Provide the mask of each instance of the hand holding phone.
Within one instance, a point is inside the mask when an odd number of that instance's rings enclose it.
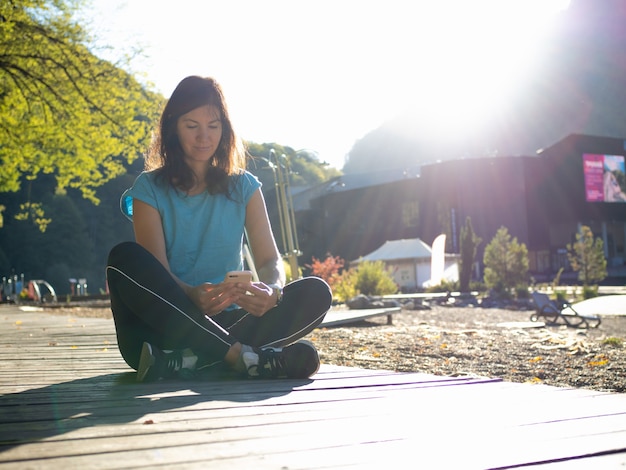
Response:
[[[252,271],[229,271],[226,275],[224,282],[231,282],[252,283]]]

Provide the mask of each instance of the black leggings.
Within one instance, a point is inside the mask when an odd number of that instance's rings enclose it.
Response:
[[[238,342],[257,347],[280,347],[290,344],[306,335],[321,323],[331,304],[332,296],[329,286],[321,279],[311,276],[285,285],[282,303],[267,312],[261,317],[254,316],[242,309],[223,311],[212,317],[205,316],[184,292],[159,261],[139,244],[132,242],[124,242],[114,247],[110,252],[106,272],[119,349],[124,359],[131,368],[137,369],[143,342],[148,342],[162,349],[190,349],[202,359],[203,363],[221,362],[231,346]]]

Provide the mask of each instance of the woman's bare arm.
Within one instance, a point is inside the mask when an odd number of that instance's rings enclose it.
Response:
[[[285,282],[285,274],[282,260],[274,239],[261,190],[257,189],[248,203],[246,210],[246,219],[245,223],[248,240],[260,282],[253,283],[249,291],[253,296],[244,296],[236,303],[253,315],[261,316],[277,304],[279,293],[271,285],[283,286]]]
[[[221,311],[228,306],[236,302],[245,291],[228,283],[215,284],[205,283],[198,286],[192,286],[182,281],[171,272],[166,252],[165,241],[161,217],[158,211],[148,204],[135,199],[133,203],[133,223],[136,241],[160,261],[176,282],[199,308],[207,315],[213,315]]]

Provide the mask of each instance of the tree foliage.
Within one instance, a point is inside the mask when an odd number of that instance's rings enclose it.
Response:
[[[260,144],[249,142],[246,145],[251,158],[248,164],[248,170],[255,174],[261,181],[265,188],[273,188],[275,183],[273,170],[269,163],[270,159],[273,166],[277,164],[276,158],[270,156],[270,151],[273,149],[281,164],[281,168],[289,173],[291,186],[305,186],[319,184],[341,174],[337,169],[329,167],[319,160],[318,156],[312,151],[304,150],[297,151],[290,147],[272,143],[266,143]]]
[[[133,240],[132,224],[123,216],[119,208],[120,197],[123,191],[131,186],[141,167],[141,160],[137,160],[127,173],[108,182],[96,189],[96,196],[101,202],[96,206],[82,197],[79,191],[70,188],[65,195],[53,194],[54,178],[50,175],[40,175],[36,181],[27,181],[22,189],[16,193],[4,193],[8,213],[15,214],[23,199],[32,198],[42,201],[39,206],[50,220],[44,233],[31,221],[7,216],[5,229],[0,230],[0,275],[6,276],[12,273],[25,275],[25,279],[44,279],[51,283],[59,296],[69,293],[68,277],[88,279],[89,293],[96,293],[105,288],[104,271],[109,250],[116,244],[122,241]]]
[[[71,19],[82,3],[75,0],[12,0],[0,3],[0,143],[0,192],[17,192],[25,180],[34,180],[41,174],[52,174],[56,181],[56,191],[62,193],[67,188],[77,188],[85,198],[97,203],[95,188],[125,172],[124,164],[133,161],[147,147],[152,126],[162,102],[162,97],[149,91],[119,66],[100,59],[89,50],[90,39],[86,32]]]
[[[607,262],[604,253],[604,245],[602,239],[595,238],[590,227],[583,225],[580,230],[576,235],[576,242],[572,244],[567,245],[567,253],[568,259],[573,270],[578,272],[578,278],[583,284],[586,287],[594,283],[604,280],[607,276]]]
[[[474,264],[478,247],[483,240],[475,234],[472,226],[470,217],[467,217],[464,225],[461,229],[460,238],[460,249],[461,253],[459,275],[460,292],[468,292],[470,289],[470,284],[472,268]]]
[[[484,277],[485,285],[497,292],[505,293],[509,292],[513,289],[527,286],[528,282],[528,271],[529,267],[528,256],[528,251],[526,245],[518,242],[516,237],[512,238],[505,227],[500,227],[491,241],[485,248],[483,260],[485,268]]]

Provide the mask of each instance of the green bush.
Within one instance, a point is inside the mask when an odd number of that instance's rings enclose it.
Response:
[[[450,281],[443,279],[439,285],[433,286],[426,288],[426,292],[430,293],[445,292],[455,292],[460,290],[460,281]]]
[[[398,288],[392,276],[387,270],[383,261],[377,261],[373,262],[365,261],[360,263],[356,269],[356,278],[355,287],[359,293],[370,296],[375,295],[385,295],[397,293]]]
[[[567,301],[567,297],[566,292],[565,290],[556,290],[554,291],[555,297],[557,302],[562,304],[563,303]]]
[[[602,342],[603,345],[611,346],[616,348],[620,348],[623,347],[623,341],[621,338],[617,337],[609,337],[605,339]]]
[[[480,281],[471,281],[470,284],[470,291],[474,291],[483,293],[487,291],[487,289],[484,283]]]
[[[597,284],[592,286],[583,286],[583,292],[582,292],[584,300],[588,299],[593,298],[598,296],[598,288]]]
[[[530,296],[530,294],[527,286],[523,285],[515,288],[516,297],[519,299],[528,299]]]
[[[336,301],[344,302],[359,294],[370,296],[378,296],[398,293],[398,287],[390,274],[386,269],[384,262],[380,261],[373,262],[365,261],[359,264],[356,268],[345,270],[338,276],[333,284],[333,294]]]
[[[358,294],[356,287],[356,270],[345,270],[340,274],[335,275],[332,291],[334,301],[341,302],[345,302]]]

